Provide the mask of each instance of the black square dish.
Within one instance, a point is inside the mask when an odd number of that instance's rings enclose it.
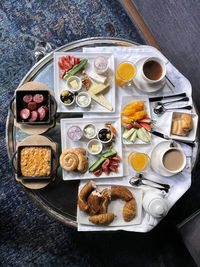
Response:
[[[16,93],[16,119],[17,123],[24,124],[36,125],[45,124],[49,124],[51,120],[51,115],[50,94],[48,90],[17,90]]]
[[[51,146],[33,145],[29,145],[31,146],[19,146],[17,150],[17,168],[16,172],[19,179],[50,179],[53,173],[52,168],[53,162],[52,158],[53,159],[52,155],[53,155]],[[45,165],[50,166],[49,175],[23,175],[22,172],[22,164],[24,164],[24,170],[28,173],[34,172],[35,169],[37,169],[37,172],[41,173],[44,169],[40,168],[36,163],[38,162],[34,160],[37,157],[37,152],[40,152],[41,157],[45,160],[42,163],[42,160],[40,161],[41,165],[41,167],[45,168]],[[45,149],[49,149],[49,159],[48,157]],[[31,161],[31,156],[33,157]],[[28,150],[23,150],[23,149],[27,149]],[[22,149],[23,151],[23,156],[22,153]]]

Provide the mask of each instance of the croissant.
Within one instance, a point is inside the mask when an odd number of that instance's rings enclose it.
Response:
[[[95,190],[91,192],[88,198],[87,205],[88,203],[89,209],[89,215],[91,216],[99,213],[100,208],[100,204],[102,200],[102,196],[101,193],[96,190]]]
[[[123,208],[123,215],[124,221],[128,222],[131,221],[134,216],[135,216],[136,212],[136,202],[134,198],[132,198],[132,199],[126,202]]]
[[[96,186],[94,182],[93,181],[89,181],[81,190],[78,197],[78,205],[81,211],[87,211],[89,207],[87,203],[87,199],[91,192],[95,189],[96,189]]]
[[[128,201],[133,198],[133,196],[131,192],[132,191],[129,191],[126,187],[117,185],[112,185],[111,188],[111,197],[114,198],[119,198],[125,201]]]
[[[95,224],[100,225],[107,225],[111,223],[114,219],[115,216],[114,213],[107,213],[103,214],[96,215],[89,217],[89,221]]]

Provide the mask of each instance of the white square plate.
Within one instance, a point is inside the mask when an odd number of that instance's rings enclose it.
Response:
[[[181,114],[186,114],[187,112],[171,112],[171,116],[170,123],[169,132],[168,134],[169,138],[179,140],[188,142],[192,142],[195,141],[197,129],[198,123],[198,115],[194,113],[190,113],[188,112],[192,117],[193,121],[193,128],[189,133],[187,136],[180,136],[172,134],[171,135],[172,120],[181,116]]]
[[[142,202],[143,192],[141,189],[137,189],[132,187],[127,187],[132,193],[136,201],[136,214],[134,218],[129,222],[125,222],[123,218],[123,208],[126,202],[120,199],[112,200],[109,205],[108,208],[108,212],[114,213],[116,216],[112,222],[108,225],[108,227],[117,226],[127,226],[139,224],[141,223],[142,213]],[[81,224],[96,226],[97,226],[89,221],[89,215],[85,212],[80,211],[79,207],[77,205],[77,222]],[[98,185],[99,192],[106,188],[110,188],[112,186],[110,185]],[[80,191],[81,190],[79,186],[79,193]]]
[[[67,137],[67,129],[73,125],[77,125],[82,129],[83,129],[85,125],[91,123],[95,125],[97,129],[97,131],[104,127],[104,123],[106,122],[110,122],[115,128],[117,132],[116,139],[117,140],[113,143],[113,147],[117,152],[121,159],[121,161],[118,168],[118,173],[110,172],[109,176],[104,173],[103,172],[101,176],[97,177],[91,172],[88,171],[82,174],[78,173],[68,172],[63,169],[62,171],[63,175],[63,180],[68,180],[66,181],[73,180],[91,179],[100,178],[111,178],[122,177],[123,175],[122,151],[121,134],[121,120],[119,117],[115,117],[111,118],[106,117],[104,118],[81,118],[65,119],[61,119],[61,133],[62,151],[67,148],[74,148],[81,147],[87,150],[87,144],[90,140],[83,137],[81,140],[77,141],[73,141]],[[100,154],[95,156],[90,154],[87,151],[87,155],[89,162],[89,167],[102,155]]]
[[[54,55],[54,86],[55,96],[57,103],[57,112],[72,113],[111,113],[115,112],[115,71],[114,58],[113,54],[109,53],[91,53],[71,52],[55,52]],[[109,68],[108,71],[108,78],[110,85],[110,89],[104,95],[108,102],[112,105],[113,109],[114,110],[110,111],[93,100],[93,98],[89,108],[82,108],[77,105],[75,103],[71,106],[68,107],[62,104],[59,99],[60,97],[60,93],[68,88],[65,80],[59,78],[59,72],[60,70],[58,66],[58,61],[62,58],[60,57],[65,56],[68,55],[72,55],[81,59],[85,58],[89,59],[85,67],[86,73],[88,74],[92,71],[94,71],[93,65],[94,59],[98,56],[103,56],[108,59]],[[81,70],[75,75],[81,77]],[[86,91],[86,89],[82,87],[81,91]]]
[[[143,96],[124,96],[122,97],[121,108],[121,112],[125,107],[125,106],[132,102],[134,102],[143,101],[144,103],[144,109],[145,109],[147,113],[147,117],[151,117],[150,106],[149,102],[149,98],[147,96],[141,95]],[[123,142],[123,144],[148,144],[150,143],[146,143],[142,141],[137,137],[134,143],[126,139],[122,138]],[[151,136],[150,132],[149,135]]]

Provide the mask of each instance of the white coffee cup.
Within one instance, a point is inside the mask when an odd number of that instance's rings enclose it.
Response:
[[[185,168],[186,162],[186,157],[182,149],[175,147],[169,147],[167,148],[161,152],[160,157],[160,166],[166,171],[170,173],[175,175],[176,174],[180,172]],[[174,154],[173,156],[172,154],[173,150],[175,152],[180,152],[182,157],[182,161],[183,161],[181,165],[177,167],[177,169],[173,166],[170,169],[167,165],[167,164],[169,165],[171,161],[172,163],[173,164],[178,164],[177,153],[176,154],[176,158]],[[165,161],[166,158],[165,158],[168,153],[168,161]],[[170,155],[171,152],[171,157]]]
[[[143,200],[143,207],[146,212],[147,212],[148,216],[148,224],[154,226],[156,222],[156,219],[158,219],[162,218],[167,214],[168,210],[169,209],[166,201],[164,198],[166,194],[164,191],[160,191],[160,192],[153,190],[148,190],[145,194]]]
[[[141,74],[143,79],[150,84],[154,84],[160,82],[164,80],[166,73],[166,63],[161,59],[157,57],[150,57],[148,58],[143,62],[142,67]],[[161,67],[162,71],[161,75],[158,79],[154,80],[156,79],[151,79],[146,76],[144,72],[144,67],[146,63],[151,62],[149,61],[153,61],[158,63]]]

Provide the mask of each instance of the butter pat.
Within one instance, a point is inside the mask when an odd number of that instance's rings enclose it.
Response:
[[[77,90],[79,86],[76,80],[75,79],[70,82],[70,87],[71,85],[72,89]]]
[[[90,72],[89,75],[89,77],[95,81],[95,82],[105,84],[105,83],[107,79],[107,77],[97,74],[93,72]]]
[[[92,84],[92,85],[89,89],[90,92],[95,95],[100,93],[104,93],[102,92],[110,86],[110,85],[108,81],[107,80],[106,84],[100,84],[102,83],[95,85],[96,84]]]
[[[92,145],[91,150],[93,152],[98,152],[99,150],[99,145]]]

